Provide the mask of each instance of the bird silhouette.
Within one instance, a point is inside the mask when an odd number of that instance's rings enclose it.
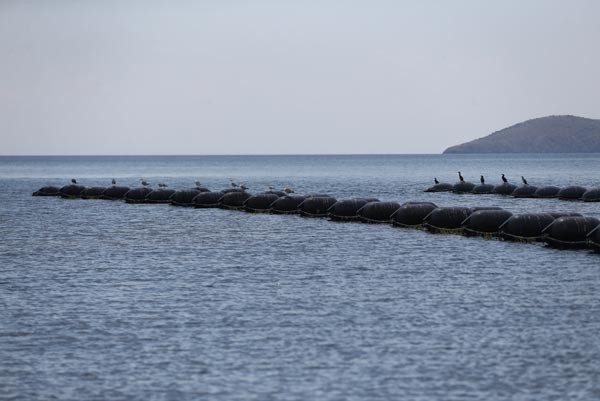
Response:
[[[144,179],[140,179],[140,181],[142,185],[143,186],[145,187],[151,185]]]
[[[439,184],[439,182],[437,178],[435,176],[434,178],[434,182],[435,184]]]
[[[246,189],[247,191],[248,187],[244,185],[243,181],[241,184],[240,182],[239,188],[245,191]]]
[[[482,176],[481,174],[480,181],[482,185],[485,184],[485,179],[483,175]]]
[[[230,185],[234,188],[238,187],[239,186],[235,181],[231,180]]]
[[[196,188],[200,188],[201,186],[201,182],[198,180],[196,180],[195,183]]]
[[[116,183],[117,183],[115,179],[114,178],[111,180],[112,184],[112,185],[116,185]]]
[[[288,193],[286,194],[294,193],[294,190],[288,186],[286,186],[283,190],[283,192]]]
[[[528,183],[526,179],[522,176],[521,177],[522,181],[524,185],[528,185]]]
[[[158,185],[158,187],[162,188],[166,188],[168,185],[165,183],[159,182],[161,183],[156,184]]]
[[[460,182],[464,182],[464,179],[460,171],[458,173]]]
[[[77,184],[77,180],[73,178],[71,180],[72,185],[73,184]]]
[[[502,180],[505,184],[509,182],[508,181],[506,177],[505,178],[505,174],[502,174],[501,179],[502,177]]]

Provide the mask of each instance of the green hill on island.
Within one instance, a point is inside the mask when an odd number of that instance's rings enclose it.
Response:
[[[566,115],[562,116],[550,116],[528,120],[493,133],[485,137],[448,148],[443,153],[593,153],[600,152],[600,120]]]

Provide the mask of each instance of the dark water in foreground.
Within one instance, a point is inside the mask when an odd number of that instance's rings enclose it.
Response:
[[[489,156],[350,156],[70,158],[0,158],[0,399],[35,400],[311,400],[471,400],[600,400],[600,256],[586,251],[557,251],[543,246],[441,235],[384,226],[218,210],[198,210],[160,205],[129,205],[119,202],[32,198],[30,192],[47,183],[62,184],[74,175],[85,185],[107,184],[112,177],[131,185],[140,177],[186,188],[197,178],[212,189],[222,189],[230,178],[245,180],[254,192],[290,184],[300,193],[327,192],[337,197],[376,196],[383,200],[431,200],[440,205],[499,205],[511,211],[577,211],[600,218],[600,206],[551,200],[518,200],[493,196],[482,197],[421,193],[434,176],[453,183],[457,169],[473,181],[482,173],[495,183],[502,172],[515,179],[524,173],[532,184],[600,186],[600,155]]]

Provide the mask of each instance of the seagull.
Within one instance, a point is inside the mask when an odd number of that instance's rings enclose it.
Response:
[[[522,181],[524,185],[528,185],[528,183],[526,179],[522,176],[521,177]]]
[[[501,179],[502,177],[502,180],[505,184],[509,182],[508,181],[506,177],[505,178],[505,174],[502,174]]]
[[[240,183],[239,188],[240,186],[240,189],[244,190],[244,191],[248,189],[249,188],[245,186],[244,183]]]
[[[201,184],[199,180],[196,180],[195,183],[196,188],[200,188],[201,186]]]
[[[435,176],[434,178],[434,182],[435,184],[439,184],[439,182],[437,178]]]
[[[288,186],[285,186],[287,187],[283,189],[283,192],[288,193],[286,194],[294,193],[294,190]]]
[[[485,184],[485,179],[483,175],[482,176],[481,174],[480,181],[482,185]]]
[[[141,184],[145,187],[150,185],[146,180],[142,179],[140,179]]]
[[[116,183],[117,183],[115,179],[114,178],[111,180],[112,184],[112,185],[116,185]]]
[[[72,185],[73,184],[77,184],[77,180],[73,178],[71,180]]]
[[[166,187],[169,186],[165,183],[159,182],[161,183],[156,184],[159,186],[157,187],[164,188]]]
[[[460,171],[458,173],[460,182],[464,182],[464,179]]]
[[[230,185],[234,188],[238,187],[238,185],[235,181],[231,180]]]

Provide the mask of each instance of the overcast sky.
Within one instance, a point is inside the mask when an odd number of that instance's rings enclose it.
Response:
[[[304,153],[437,153],[454,144],[480,137],[522,120],[553,114],[571,114],[600,119],[600,1],[397,1],[281,1],[232,1],[0,0],[0,154],[239,154]]]

